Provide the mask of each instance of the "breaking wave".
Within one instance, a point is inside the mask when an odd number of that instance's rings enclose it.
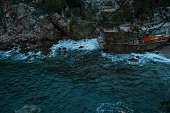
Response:
[[[100,49],[97,39],[85,39],[77,41],[75,41],[70,39],[68,40],[60,40],[58,44],[54,44],[51,48],[51,51],[49,55],[46,55],[46,56],[41,53],[41,51],[37,52],[31,52],[31,51],[25,54],[20,52],[20,47],[14,47],[12,50],[8,51],[0,51],[0,59],[11,59],[17,61],[23,60],[27,60],[30,62],[34,61],[34,59],[41,59],[49,57],[53,57],[57,56],[59,52],[61,53],[65,52],[74,51],[82,51],[86,53],[86,52],[98,50]],[[120,62],[125,62],[131,65],[141,65],[141,66],[149,62],[155,63],[156,62],[166,63],[170,63],[170,59],[166,58],[161,54],[147,52],[143,54],[134,53],[128,54],[113,54],[105,53],[101,51],[99,54],[101,54],[102,57],[110,59],[111,61],[115,63]],[[139,62],[131,62],[127,60],[129,59],[136,58],[137,55],[139,58]]]
[[[31,51],[26,54],[20,52],[21,48],[20,50],[20,47],[14,47],[14,48],[8,51],[0,51],[0,59],[11,59],[15,61],[29,60],[29,62],[31,62],[36,58],[44,58],[45,56],[41,54],[40,50],[39,52],[31,52]]]
[[[151,52],[147,52],[142,54],[137,53],[125,54],[111,54],[102,52],[101,54],[103,58],[104,57],[110,59],[111,61],[117,63],[115,62],[120,62],[122,61],[132,65],[141,65],[141,66],[147,63],[154,63],[158,62],[163,63],[170,63],[170,59],[169,59],[165,57],[161,54],[157,54],[156,52],[152,52],[151,54]],[[139,57],[139,62],[130,62],[129,59],[134,59],[132,58],[138,59],[135,57]]]
[[[26,54],[20,52],[20,47],[15,47],[12,49],[8,51],[0,51],[0,59],[9,59],[9,58],[13,60],[27,60],[32,61],[36,58],[42,58],[40,59],[47,57],[52,57],[56,56],[59,50],[62,50],[59,52],[63,52],[63,47],[65,50],[66,51],[71,51],[76,50],[81,51],[79,50],[86,51],[91,51],[99,49],[99,45],[98,44],[97,39],[84,39],[79,41],[75,41],[70,39],[68,40],[63,40],[59,41],[59,43],[58,44],[54,44],[51,48],[51,50],[50,54],[45,56],[45,55],[42,54],[41,51],[37,52],[29,52]]]
[[[91,51],[99,49],[99,45],[97,41],[97,39],[86,39],[78,41],[75,41],[70,39],[68,40],[63,40],[59,41],[59,43],[52,46],[50,56],[54,56],[56,55],[58,50],[64,48],[66,49],[66,51],[81,50],[87,51]]]

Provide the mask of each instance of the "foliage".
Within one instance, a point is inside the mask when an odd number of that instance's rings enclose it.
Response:
[[[112,6],[113,4],[113,2],[111,1],[109,1],[105,3],[105,6]]]
[[[65,0],[66,4],[67,2],[68,7],[72,9],[73,8],[77,7],[81,7],[81,1],[79,0]]]
[[[99,25],[105,28],[115,28],[120,29],[118,28],[122,25],[126,25],[127,24],[130,28],[131,32],[123,33],[120,32],[120,34],[114,37],[118,37],[114,39],[118,39],[124,39],[120,37],[127,37],[127,36],[131,37],[133,33],[136,33],[140,31],[141,29],[141,27],[145,26],[149,28],[160,23],[162,23],[166,22],[170,20],[169,18],[170,18],[169,16],[167,7],[170,6],[170,1],[168,0],[161,0],[163,1],[155,0],[117,0],[118,4],[120,7],[118,10],[112,13],[102,13],[99,15],[100,21]],[[154,20],[157,19],[157,21]],[[145,30],[144,32],[146,32]]]
[[[63,11],[66,6],[63,0],[44,0],[43,4],[42,5],[43,10],[48,13],[51,13],[56,12],[61,13],[62,11],[62,9]]]
[[[87,19],[91,21],[97,22],[98,20],[98,19],[95,14],[89,13],[87,15]]]
[[[71,14],[69,10],[68,9],[65,13],[66,15],[66,17],[70,18],[71,16]]]
[[[74,16],[72,16],[70,21],[69,24],[69,31],[68,32],[69,36],[74,37],[74,30],[73,26],[76,25],[77,25],[77,21],[78,21],[76,17]]]

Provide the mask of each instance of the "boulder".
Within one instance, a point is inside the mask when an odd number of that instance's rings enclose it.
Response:
[[[66,26],[68,25],[59,22],[59,20],[61,20],[63,19],[59,16],[53,15],[51,16],[47,16],[43,18],[45,19],[43,19],[41,24],[40,25],[40,33],[42,36],[43,37],[47,39],[47,40],[51,40],[52,41],[57,42],[62,39],[63,39],[63,36],[67,36],[67,28]]]
[[[84,46],[80,46],[79,48],[84,48]]]

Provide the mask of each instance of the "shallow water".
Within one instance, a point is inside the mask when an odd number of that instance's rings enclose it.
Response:
[[[7,52],[0,52],[0,113],[11,113],[21,108],[25,105],[36,105],[41,109],[41,113],[119,113],[124,110],[127,113],[161,113],[159,107],[161,102],[167,99],[170,99],[170,59],[165,58],[160,54],[149,53],[139,54],[117,55],[109,54],[102,52],[99,47],[95,38],[90,40],[83,40],[75,42],[71,40],[65,41],[61,41],[59,44],[52,47],[52,51],[49,56],[44,56],[39,53],[30,52],[27,56],[23,54],[13,54],[19,51],[19,47]],[[128,59],[136,57],[136,56],[140,56],[140,62],[136,63],[128,62]],[[67,47],[66,53],[62,51],[59,55],[57,49]],[[26,60],[28,56],[32,56],[30,60]],[[79,46],[84,46],[84,48],[79,48]]]

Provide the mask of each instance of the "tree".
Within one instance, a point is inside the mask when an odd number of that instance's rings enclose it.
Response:
[[[44,11],[48,13],[52,13],[56,12],[61,13],[63,9],[64,10],[66,7],[66,6],[63,0],[43,0],[41,3],[41,7]]]
[[[169,16],[167,7],[170,6],[170,1],[168,0],[129,0],[117,0],[117,4],[119,5],[119,8],[114,11],[115,12],[105,14],[99,21],[100,22],[96,25],[98,26],[102,26],[105,28],[118,28],[118,30],[121,25],[126,25],[128,24],[130,28],[133,33],[130,32],[128,33],[133,34],[136,32],[137,32],[141,31],[141,27],[145,27],[149,28],[159,24],[165,24],[170,19]],[[158,29],[156,28],[151,31]],[[146,33],[146,31],[142,31],[145,33]],[[157,22],[156,20],[157,18]],[[146,30],[148,30],[147,28]]]

